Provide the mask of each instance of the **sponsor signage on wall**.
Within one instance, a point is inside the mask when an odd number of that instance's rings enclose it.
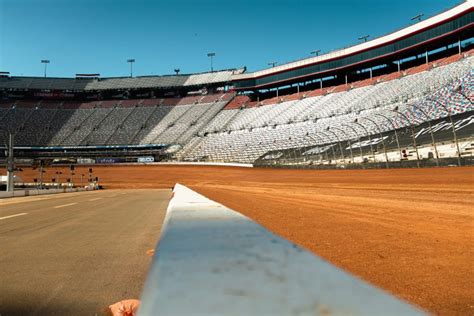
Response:
[[[138,160],[136,160],[140,163],[150,163],[155,161],[153,156],[148,156],[144,157],[138,157]]]
[[[117,163],[125,161],[124,160],[120,158],[96,158],[96,163],[101,164],[110,164]]]

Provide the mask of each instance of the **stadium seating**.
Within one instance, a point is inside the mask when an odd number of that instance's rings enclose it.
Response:
[[[295,101],[287,101],[270,105],[248,106],[242,110],[224,110],[214,119],[204,131],[210,134],[201,135],[201,139],[193,149],[188,149],[183,159],[190,160],[228,161],[250,163],[266,152],[276,150],[335,142],[339,140],[356,139],[365,136],[408,126],[412,124],[418,125],[425,121],[444,117],[448,114],[440,104],[449,109],[453,115],[473,110],[472,104],[463,101],[459,93],[452,92],[459,83],[465,86],[467,91],[472,95],[473,73],[473,58],[469,57],[443,66],[417,67],[411,75],[405,74],[394,80],[382,80],[373,84],[351,89],[335,89],[331,91],[343,91],[308,97]],[[336,128],[342,131],[337,137],[334,133],[326,132],[327,128]],[[430,116],[426,117],[419,114],[418,107],[423,107]],[[415,117],[409,121],[392,110],[396,108],[409,118]],[[363,119],[369,117],[374,123]],[[359,123],[354,123],[355,118],[359,118]]]
[[[212,94],[196,94],[180,98],[113,100],[84,102],[70,101],[1,101],[0,105],[1,143],[6,141],[8,132],[16,132],[16,145],[29,146],[132,145],[137,144],[179,144],[183,149],[174,157],[185,160],[227,161],[251,163],[266,152],[356,139],[445,117],[449,114],[454,115],[472,111],[474,106],[466,98],[473,98],[473,56],[445,58],[427,65],[419,66],[394,74],[364,80],[351,84],[315,90],[283,97],[268,99],[262,102],[251,101],[246,95],[235,96],[233,92]],[[188,76],[185,83],[191,85],[204,81],[221,80],[225,73],[209,73]],[[120,85],[126,79],[115,80],[100,80],[103,88]],[[30,78],[29,84],[34,86],[36,78]],[[128,85],[134,82],[135,78],[129,78]],[[461,88],[465,96],[458,92]]]

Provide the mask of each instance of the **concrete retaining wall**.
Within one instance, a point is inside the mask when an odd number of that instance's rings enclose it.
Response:
[[[149,164],[166,165],[192,165],[213,166],[228,166],[237,167],[252,168],[253,164],[238,163],[234,163],[214,162],[158,162],[156,163],[151,163]]]
[[[160,241],[146,283],[139,315],[143,316],[160,315],[421,315],[423,312],[348,274],[309,252],[275,235],[246,217],[177,183],[174,189],[174,195],[169,205]]]
[[[50,194],[67,193],[76,192],[87,191],[86,189],[80,188],[65,188],[63,189],[52,189],[42,190],[34,189],[16,190],[11,192],[1,191],[0,192],[0,198],[6,198],[17,197],[30,196],[41,195]]]

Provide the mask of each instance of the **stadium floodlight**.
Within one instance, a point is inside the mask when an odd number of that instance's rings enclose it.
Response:
[[[309,54],[319,56],[319,53],[322,51],[319,49],[317,50],[309,52],[311,53]]]
[[[179,75],[180,70],[181,69],[178,68],[174,69],[174,72],[177,74],[175,75]]]
[[[133,64],[135,61],[135,59],[127,59],[127,63],[130,63],[130,77],[134,76],[133,75]]]
[[[213,58],[216,54],[214,52],[210,52],[206,54],[208,55],[207,56],[210,58],[211,72],[213,72]]]
[[[371,36],[369,35],[365,35],[360,37],[359,36],[358,40],[364,40],[362,41],[367,42],[367,39]]]
[[[269,66],[275,67],[278,63],[279,62],[271,62],[267,63]]]
[[[411,18],[411,21],[415,21],[416,20],[421,21],[421,18],[425,15],[422,13],[419,14]]]
[[[44,65],[44,76],[46,79],[47,73],[47,64],[51,63],[50,62],[50,60],[43,59],[45,60],[41,60],[41,63],[45,64]]]

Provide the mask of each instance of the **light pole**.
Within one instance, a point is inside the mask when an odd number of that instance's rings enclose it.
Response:
[[[422,13],[419,14],[411,18],[411,22],[412,21],[418,20],[418,22],[422,20],[420,19],[425,15]]]
[[[133,63],[135,63],[135,59],[127,59],[127,63],[131,64],[130,65],[130,77],[133,77]]]
[[[420,167],[420,163],[419,154],[417,146],[416,139],[414,131],[414,126],[410,119],[403,113],[398,110],[398,106],[392,110],[392,111],[400,115],[404,118],[406,119],[406,120],[409,124],[411,129],[412,135],[413,144],[415,148],[417,159],[417,165],[418,169]]]
[[[319,49],[317,50],[309,52],[311,53],[309,54],[319,56],[319,53],[322,51]]]
[[[268,62],[267,64],[268,66],[272,66],[272,68],[276,66],[278,63],[279,62]]]
[[[179,75],[180,70],[181,69],[178,68],[174,69],[174,72],[177,74],[175,75]]]
[[[358,40],[364,40],[362,41],[367,42],[367,39],[371,36],[369,35],[365,35],[360,37],[359,36]]]
[[[207,56],[210,58],[211,72],[213,72],[213,58],[214,58],[216,54],[214,52],[211,52],[207,53]]]
[[[47,66],[50,62],[50,60],[48,60],[44,59],[46,60],[41,60],[41,63],[45,64],[44,65],[44,76],[46,79],[47,73]]]

